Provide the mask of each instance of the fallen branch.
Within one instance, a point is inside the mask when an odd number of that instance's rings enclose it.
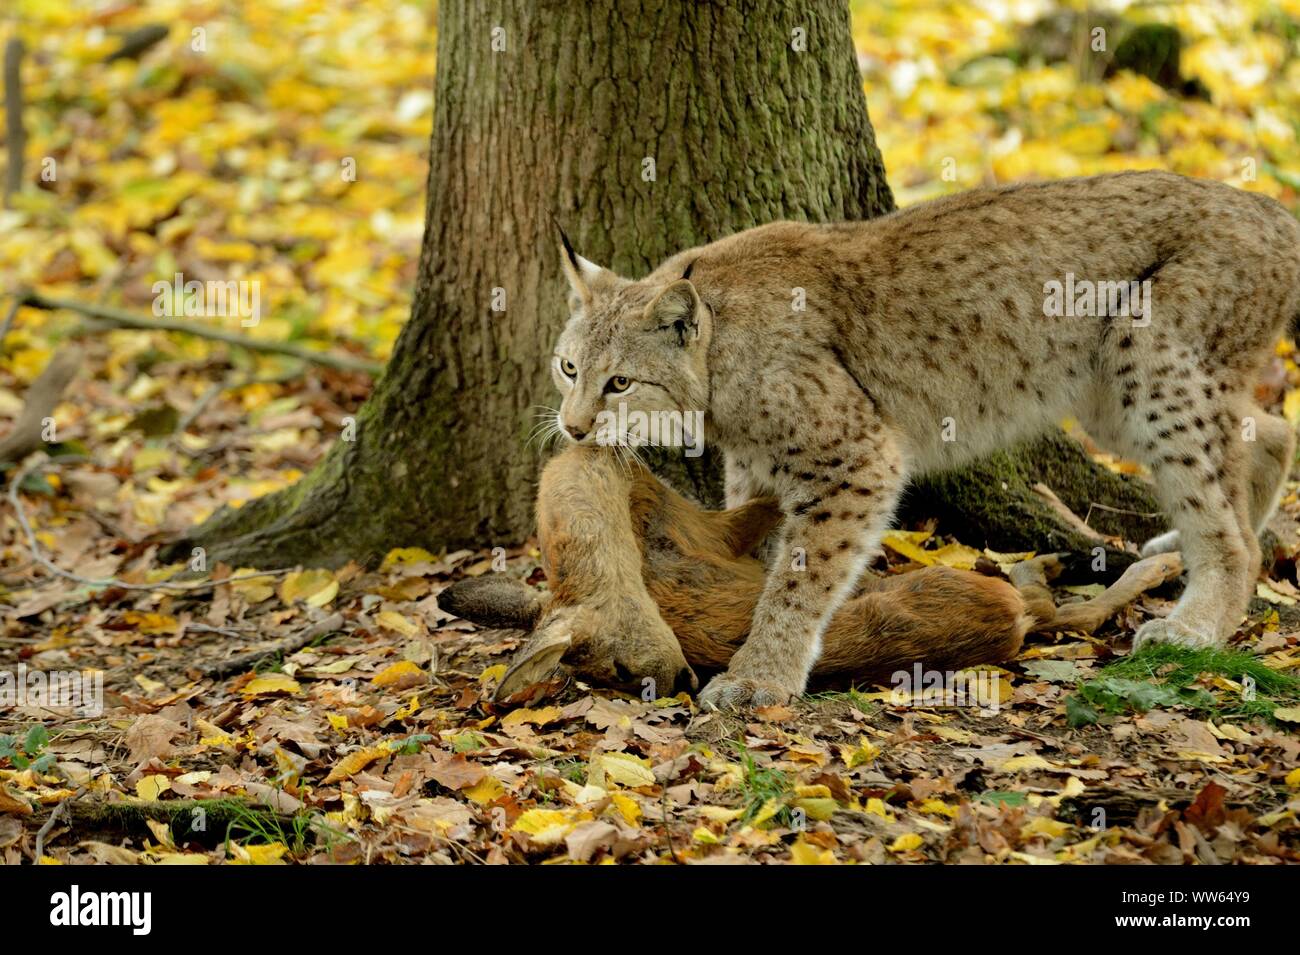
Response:
[[[243,671],[256,665],[266,658],[274,655],[291,653],[305,646],[322,636],[341,629],[343,622],[342,614],[334,613],[297,633],[260,649],[200,668],[200,672],[206,677],[221,678]]]
[[[261,807],[251,802],[233,798],[161,800],[150,802],[139,800],[94,800],[84,799],[74,802],[71,797],[58,805],[68,807],[69,823],[88,825],[98,828],[130,830],[147,820],[172,824],[177,817],[188,816],[192,819],[201,811],[207,825],[212,826],[214,832],[232,825],[257,820],[292,831],[293,815]]]
[[[1032,487],[1033,492],[1045,501],[1063,524],[1085,538],[1098,543],[1104,543],[1104,538],[1099,532],[1090,527],[1063,502],[1059,499],[1055,493],[1043,483],[1039,482]]]
[[[145,52],[168,36],[169,30],[168,25],[155,23],[149,24],[132,31],[123,38],[122,45],[116,50],[105,58],[104,62],[109,63],[122,59],[140,59]]]
[[[384,366],[376,362],[351,356],[314,351],[304,347],[287,343],[253,339],[246,336],[171,319],[154,319],[136,315],[125,310],[66,299],[49,297],[37,292],[30,290],[20,293],[20,304],[46,310],[69,310],[111,326],[136,330],[181,333],[219,342],[253,351],[283,355],[344,371],[359,371],[375,376],[381,373]]]
[[[65,390],[77,372],[82,360],[81,350],[75,346],[62,349],[52,358],[28,390],[24,407],[9,433],[0,442],[0,464],[19,461],[45,444],[45,421],[51,417]]]

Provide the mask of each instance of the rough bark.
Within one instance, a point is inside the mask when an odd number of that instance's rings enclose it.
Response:
[[[635,277],[674,251],[778,218],[829,220],[869,218],[894,208],[867,111],[844,2],[809,0],[795,7],[758,0],[593,0],[589,2],[446,2],[439,4],[438,58],[426,228],[413,308],[385,373],[359,414],[355,442],[339,441],[316,469],[291,489],[216,515],[169,555],[203,544],[211,559],[258,567],[376,561],[393,546],[482,548],[518,542],[531,532],[535,480],[545,450],[527,441],[541,405],[555,405],[548,358],[565,316],[566,298],[550,216],[555,214],[584,256]],[[1124,495],[1072,445],[1059,440],[1034,446],[1032,464],[1007,456],[920,484],[910,498],[912,509],[936,513],[976,541],[1018,548],[1078,544],[1027,497],[1029,476],[1061,470],[1073,478],[1046,482],[1072,507],[1103,486],[1111,507],[1150,511],[1150,497]],[[719,503],[718,463],[708,454],[694,462],[660,456],[655,466],[681,490],[709,506]],[[505,310],[493,310],[493,295],[504,296]]]

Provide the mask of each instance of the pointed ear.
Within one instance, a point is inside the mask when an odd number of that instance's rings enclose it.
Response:
[[[650,327],[672,332],[675,336],[678,345],[684,347],[700,340],[702,333],[707,337],[707,317],[695,287],[689,279],[683,278],[668,285],[647,307],[645,315]]]
[[[573,295],[579,303],[585,304],[591,301],[594,288],[602,278],[605,270],[576,253],[569,239],[557,222],[555,222],[561,245],[560,252],[561,263]]]

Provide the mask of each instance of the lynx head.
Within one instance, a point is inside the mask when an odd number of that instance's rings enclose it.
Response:
[[[630,281],[577,255],[561,231],[563,267],[570,286],[570,318],[557,343],[552,363],[552,375],[563,397],[558,422],[565,436],[577,443],[595,443],[609,439],[609,424],[640,412],[649,417],[666,412],[681,412],[680,419],[689,423],[701,420],[709,398],[707,355],[713,319],[690,280],[690,267],[676,281]],[[686,441],[699,440],[699,435],[688,435]]]

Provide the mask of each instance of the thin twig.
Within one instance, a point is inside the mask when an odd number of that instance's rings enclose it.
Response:
[[[21,297],[22,304],[46,310],[65,309],[118,327],[146,331],[175,332],[221,342],[248,350],[279,354],[341,370],[356,371],[377,375],[384,369],[382,364],[348,355],[320,352],[288,343],[255,339],[242,335],[170,319],[145,318],[121,309],[47,296],[28,289]]]
[[[341,629],[343,622],[342,614],[334,613],[324,619],[312,624],[295,634],[260,649],[200,668],[200,672],[206,677],[221,678],[244,670],[257,664],[267,657],[279,654],[291,653],[305,646],[321,636]]]
[[[36,838],[34,853],[35,860],[39,863],[44,854],[44,845],[45,839],[55,824],[60,815],[67,811],[67,804],[82,795],[80,789],[72,795],[59,802],[54,808],[49,817],[38,832]]]
[[[1032,489],[1035,494],[1039,496],[1058,517],[1062,523],[1086,539],[1095,542],[1101,542],[1105,539],[1099,532],[1087,525],[1085,521],[1077,516],[1047,485],[1040,482],[1034,485]]]
[[[23,297],[21,294],[15,296],[6,314],[3,324],[0,324],[0,345],[1,347],[11,328],[17,314],[23,303]]]
[[[1148,519],[1156,518],[1161,516],[1161,512],[1140,512],[1129,509],[1118,508],[1095,502],[1090,502],[1088,513],[1088,517],[1090,517],[1092,510],[1096,509],[1118,514]]]
[[[7,496],[26,539],[28,549],[35,561],[54,575],[86,586],[151,592],[164,589],[194,591],[206,589],[237,581],[259,579],[284,575],[293,571],[289,569],[262,571],[214,580],[176,582],[164,581],[147,584],[134,584],[111,578],[96,580],[87,578],[61,568],[42,554],[39,543],[18,495],[19,486],[33,473],[52,463],[86,460],[82,455],[67,455],[52,459],[35,456],[18,472],[9,485]]]

